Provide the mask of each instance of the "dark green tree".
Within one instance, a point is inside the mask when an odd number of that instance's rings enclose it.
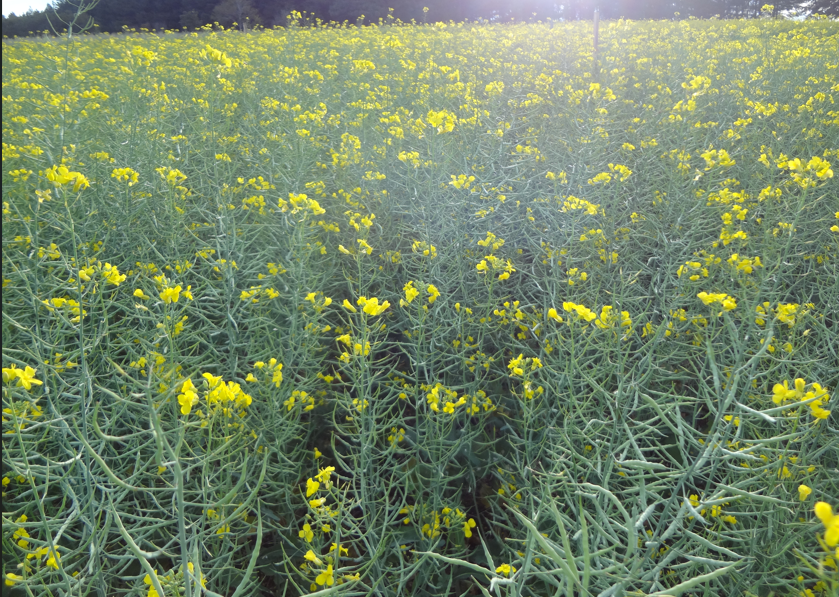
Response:
[[[811,0],[806,7],[807,10],[812,13],[824,14],[832,16],[839,16],[839,0]]]
[[[224,27],[230,27],[235,23],[241,31],[246,31],[250,29],[254,26],[261,23],[260,15],[250,0],[224,0],[215,6],[211,14],[211,18],[213,22],[217,22]]]

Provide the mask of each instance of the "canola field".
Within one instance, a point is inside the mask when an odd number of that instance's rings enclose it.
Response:
[[[839,436],[835,393],[839,366],[839,23],[826,20],[603,22],[596,53],[591,23],[380,25],[333,28],[291,19],[288,27],[248,34],[210,30],[2,42],[3,530],[4,595],[182,596],[341,595],[412,596],[839,595]]]

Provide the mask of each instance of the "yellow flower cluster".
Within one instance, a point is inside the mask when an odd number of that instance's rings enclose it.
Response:
[[[511,375],[522,377],[525,373],[525,369],[532,371],[544,367],[540,359],[536,357],[532,357],[524,358],[522,353],[518,357],[511,359],[508,364],[508,368],[511,372]]]
[[[32,385],[41,385],[44,383],[35,377],[37,370],[29,366],[25,366],[22,370],[12,363],[8,368],[2,368],[2,375],[3,383],[8,385],[15,381],[17,387],[21,387],[28,391],[32,389]]]
[[[614,311],[614,307],[607,305],[602,307],[601,312],[595,322],[596,326],[602,329],[608,329],[618,326],[622,328],[631,328],[632,324],[632,320],[628,311],[620,311],[620,318]]]
[[[466,396],[461,396],[458,400],[458,395],[456,391],[446,388],[438,382],[435,386],[431,387],[429,392],[425,396],[430,409],[435,412],[440,412],[440,404],[444,398],[448,398],[443,408],[443,412],[453,414],[456,408],[466,404]],[[452,401],[456,399],[456,403]]]
[[[51,313],[57,309],[61,309],[66,307],[67,311],[73,316],[69,320],[74,323],[79,323],[82,317],[87,316],[87,311],[81,308],[79,302],[74,299],[70,299],[65,297],[59,297],[41,301]]]
[[[420,525],[420,533],[430,539],[438,538],[445,531],[460,526],[465,538],[471,538],[473,529],[478,525],[472,518],[467,518],[466,514],[457,508],[444,507],[440,510],[431,509],[423,503],[422,505],[409,505],[399,510],[399,514],[406,516],[401,521],[406,525],[413,523]]]
[[[209,373],[203,373],[202,376],[206,381],[208,390],[207,397],[207,401],[210,407],[219,405],[223,408],[226,415],[231,416],[228,408],[233,405],[242,411],[252,404],[252,397],[243,391],[238,383],[230,381],[225,383],[221,376],[214,376]],[[240,412],[240,416],[244,416],[244,412]]]
[[[711,505],[710,516],[714,518],[718,518],[730,524],[736,524],[737,522],[736,518],[731,515],[726,515],[720,516],[724,513],[722,507],[730,504],[727,502],[719,502]],[[694,508],[698,508],[700,505],[699,495],[694,494],[689,495],[689,502]],[[707,509],[703,508],[698,512],[702,516],[706,516]]]
[[[404,307],[411,303],[419,294],[419,290],[413,286],[413,281],[409,281],[403,286],[403,290],[405,294],[405,298],[400,300],[400,306]]]
[[[90,185],[88,180],[84,175],[79,172],[70,172],[67,167],[63,166],[54,166],[46,170],[44,174],[48,181],[57,187],[61,187],[67,185],[72,182],[72,186],[73,192],[77,192],[83,189],[87,189]]]
[[[155,169],[155,170],[160,176],[169,186],[174,187],[178,186],[187,179],[187,176],[177,169],[173,169],[168,167],[160,167]]]
[[[190,414],[192,407],[197,404],[199,399],[197,389],[193,384],[191,379],[187,378],[181,386],[180,393],[177,397],[179,403],[181,407],[181,412],[184,416]]]
[[[112,171],[111,176],[113,178],[120,182],[128,182],[128,186],[130,187],[138,183],[139,177],[139,173],[130,168],[126,167],[127,168],[117,168]]]
[[[721,167],[728,168],[736,164],[736,161],[731,158],[727,151],[723,149],[719,150],[714,150],[712,145],[709,150],[701,154],[701,156],[706,162],[706,171],[718,166]]]
[[[511,273],[516,271],[510,259],[506,259],[506,261],[493,255],[488,255],[475,266],[478,272],[483,274],[492,271],[497,271],[502,270],[498,277],[501,281],[509,279]]]
[[[449,184],[457,189],[469,189],[471,185],[475,180],[474,176],[468,176],[461,174],[456,176],[451,174],[451,181]]]
[[[781,159],[775,164],[781,169],[785,169],[789,170],[791,178],[803,189],[811,188],[816,186],[821,182],[833,177],[833,172],[828,162],[817,156],[815,156],[806,163],[802,162],[800,158],[790,159]]]
[[[698,281],[702,277],[708,277],[709,271],[707,267],[703,267],[702,263],[694,261],[689,261],[679,267],[677,271],[677,277],[680,277],[684,274],[690,274],[688,278],[692,281]]]
[[[457,121],[457,117],[455,114],[445,110],[438,111],[430,110],[427,115],[428,122],[432,127],[436,128],[438,134],[446,133],[452,131]]]
[[[305,391],[301,390],[294,390],[289,397],[282,403],[287,407],[287,411],[291,411],[296,405],[303,405],[303,411],[309,411],[314,409],[315,405],[315,399]]]
[[[357,299],[357,304],[363,308],[364,313],[371,316],[376,316],[380,315],[390,307],[389,301],[383,301],[380,305],[377,297],[373,297],[369,298],[362,296]]]
[[[773,402],[779,406],[791,401],[809,401],[812,416],[818,420],[826,420],[832,411],[823,408],[831,398],[827,390],[817,383],[810,384],[810,390],[805,392],[807,389],[807,384],[805,380],[801,378],[794,379],[794,387],[790,389],[788,380],[786,380],[773,386]]]
[[[273,288],[269,287],[255,286],[251,286],[249,290],[241,292],[240,300],[245,301],[249,301],[253,304],[258,303],[263,297],[269,300],[279,297],[280,293]]]
[[[277,358],[270,358],[267,364],[261,360],[254,363],[254,368],[258,370],[266,369],[266,373],[270,373],[271,377],[271,381],[278,389],[283,381],[283,373],[282,375],[283,364],[278,362]],[[255,381],[255,379],[248,379],[248,381]]]
[[[209,61],[217,63],[225,67],[230,68],[232,65],[232,60],[223,52],[214,48],[207,44],[203,50],[199,51],[198,55],[202,58]]]
[[[567,301],[569,302],[563,302],[563,309],[567,312],[576,314],[578,318],[586,322],[594,321],[598,317],[595,313],[583,305]]]
[[[596,215],[603,212],[601,205],[592,203],[584,199],[569,195],[562,202],[560,211],[565,212],[576,210],[580,210],[589,215]]]
[[[478,245],[486,248],[490,248],[494,252],[499,250],[505,243],[504,239],[497,238],[496,235],[489,231],[488,231],[485,239],[477,241]]]
[[[321,215],[327,213],[316,200],[309,198],[307,194],[303,193],[299,194],[289,193],[289,198],[287,202],[281,198],[278,199],[278,206],[283,213],[287,212],[294,214],[308,210],[314,215]]]
[[[828,547],[836,547],[839,543],[839,514],[834,514],[832,507],[827,502],[817,502],[814,508],[814,511],[817,517],[823,524],[825,528],[824,540]]]
[[[736,300],[732,297],[724,293],[708,293],[703,291],[697,294],[697,297],[706,305],[712,305],[719,304],[722,308],[724,312],[734,310],[737,306]],[[722,312],[718,313],[721,315]]]
[[[427,242],[423,241],[418,241],[414,240],[412,244],[412,251],[415,253],[419,253],[432,259],[437,257],[437,251],[435,246]]]

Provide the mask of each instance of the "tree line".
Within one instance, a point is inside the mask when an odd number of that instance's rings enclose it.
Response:
[[[99,0],[87,14],[91,20],[91,32],[119,32],[125,28],[154,30],[195,29],[207,24],[217,23],[227,28],[235,24],[242,30],[264,27],[284,26],[293,12],[304,13],[306,22],[369,24],[380,20],[409,22],[488,21],[496,22],[552,19],[563,20],[591,19],[597,8],[602,19],[666,19],[696,17],[751,18],[760,16],[764,5],[771,3],[773,17],[795,9],[801,14],[816,13],[839,16],[839,0],[702,0],[516,0],[338,0],[131,0]],[[61,32],[63,22],[70,21],[80,0],[58,0],[44,11],[29,10],[26,14],[2,16],[2,34],[7,37],[41,34],[54,28]]]

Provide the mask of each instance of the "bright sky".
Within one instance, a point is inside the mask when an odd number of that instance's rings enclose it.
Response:
[[[26,12],[31,8],[38,10],[43,10],[49,4],[49,0],[2,0],[2,15],[7,16],[13,12],[18,15],[24,14]]]

